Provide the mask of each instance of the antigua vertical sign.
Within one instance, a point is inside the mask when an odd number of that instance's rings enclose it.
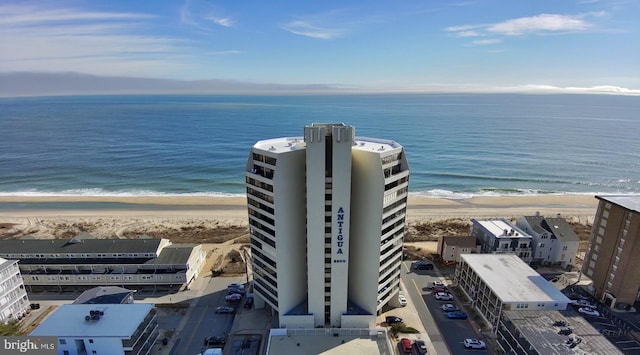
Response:
[[[348,231],[346,223],[345,214],[343,207],[339,207],[337,212],[335,216],[335,227],[336,233],[334,249],[334,254],[333,263],[346,263],[348,253],[344,251],[347,249],[345,243],[345,236],[349,237],[348,236]]]

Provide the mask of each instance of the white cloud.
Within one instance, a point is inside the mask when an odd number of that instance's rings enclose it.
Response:
[[[225,27],[231,27],[235,24],[233,20],[229,18],[225,18],[213,16],[206,16],[205,19],[210,21],[218,25]]]
[[[476,37],[481,35],[478,32],[469,30],[470,31],[461,31],[456,34],[459,37]]]
[[[116,20],[148,19],[156,16],[146,14],[125,13],[97,12],[83,11],[69,8],[63,9],[43,9],[32,6],[0,6],[0,25],[17,25],[40,24],[50,22],[77,21]]]
[[[327,12],[304,16],[298,16],[286,23],[280,25],[280,28],[294,34],[320,39],[328,40],[343,37],[369,24],[378,22],[382,19],[378,16],[369,14],[365,15],[358,13],[354,13],[354,10],[346,9],[336,9]]]
[[[541,15],[530,17],[525,17],[509,20],[489,26],[486,31],[512,36],[538,32],[556,32],[583,31],[589,29],[591,25],[578,17],[553,14],[541,14]]]
[[[106,75],[167,76],[167,73],[177,73],[182,70],[181,65],[175,63],[188,62],[192,52],[190,48],[193,44],[176,37],[146,32],[145,28],[153,26],[158,17],[142,13],[97,12],[74,8],[52,8],[48,6],[16,6],[0,6],[0,67],[4,71],[70,71]]]
[[[339,37],[343,35],[343,31],[341,29],[324,27],[318,24],[314,24],[313,22],[301,20],[297,20],[282,25],[281,28],[294,34],[305,36],[313,38],[324,39],[333,39]]]
[[[502,40],[493,38],[495,39],[488,39],[476,40],[472,41],[472,44],[475,45],[490,45],[500,43],[502,42]]]

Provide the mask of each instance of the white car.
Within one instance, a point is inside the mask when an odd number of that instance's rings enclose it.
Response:
[[[478,339],[477,339],[468,338],[464,340],[464,344],[465,348],[470,349],[486,349],[486,345],[485,342]]]
[[[399,302],[402,307],[405,307],[407,304],[407,300],[405,296],[401,294],[398,297]]]
[[[449,303],[448,303],[441,306],[441,309],[446,312],[450,312],[459,311],[459,308],[453,304]]]
[[[451,301],[453,300],[453,296],[451,294],[444,292],[437,292],[435,296],[436,300],[445,301]]]
[[[430,282],[427,287],[430,289],[433,289],[438,287],[442,288],[446,287],[446,284],[441,281],[432,281],[434,282]]]
[[[581,307],[578,309],[578,313],[579,312],[586,315],[595,316],[597,317],[600,316],[600,312],[592,308],[586,307]]]

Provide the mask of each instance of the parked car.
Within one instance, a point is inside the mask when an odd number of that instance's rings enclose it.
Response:
[[[242,296],[241,294],[237,293],[233,293],[233,294],[226,296],[225,297],[225,301],[230,302],[237,302],[241,300]]]
[[[414,341],[414,344],[418,350],[419,353],[421,354],[425,354],[427,353],[427,349],[425,341],[421,339],[418,339]]]
[[[403,352],[408,353],[412,353],[412,343],[410,339],[406,338],[402,338],[400,341],[401,347],[402,345]]]
[[[485,342],[478,339],[470,338],[468,338],[464,340],[464,344],[465,348],[470,349],[486,349],[486,345]]]
[[[448,289],[445,287],[437,287],[432,290],[432,294],[434,295],[441,292],[448,293]]]
[[[449,303],[448,303],[441,306],[441,309],[446,312],[451,312],[458,311],[459,309],[458,307],[453,304]]]
[[[433,263],[426,261],[419,261],[412,264],[412,266],[417,270],[433,270],[434,268],[434,267]]]
[[[220,336],[211,336],[204,339],[204,346],[207,347],[220,345],[224,346],[226,342],[226,337],[224,336],[218,335]]]
[[[230,288],[239,289],[244,290],[245,289],[245,285],[244,284],[232,283],[230,284],[229,284],[227,288],[229,289]]]
[[[403,319],[399,317],[395,316],[388,316],[385,318],[385,322],[390,325],[390,324],[401,323],[403,322]]]
[[[580,307],[597,308],[597,304],[593,302],[589,301],[591,300],[579,299],[581,300],[572,300],[572,304],[576,306]]]
[[[235,293],[240,294],[244,294],[245,292],[245,290],[244,289],[228,288],[226,293],[230,295]]]
[[[451,301],[453,300],[453,296],[451,294],[444,292],[440,292],[435,295],[436,300],[445,301]]]
[[[222,314],[230,314],[235,312],[235,308],[227,306],[220,306],[216,308],[215,313]]]
[[[450,319],[467,319],[468,317],[466,313],[461,311],[455,311],[453,312],[449,312],[447,313],[447,317]]]
[[[427,286],[427,288],[432,289],[440,287],[441,288],[445,288],[446,286],[446,284],[444,282],[440,281],[432,281],[434,282],[430,282]]]
[[[596,317],[600,316],[600,312],[592,308],[586,307],[580,307],[578,310],[580,313],[591,316],[596,316]]]
[[[407,304],[407,300],[405,296],[401,294],[398,297],[399,302],[402,307],[406,306]]]

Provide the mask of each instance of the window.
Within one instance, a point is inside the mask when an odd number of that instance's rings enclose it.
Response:
[[[98,351],[94,350],[93,349],[92,354],[97,354],[97,352]]]
[[[59,344],[64,345],[66,345],[66,339],[59,339]]]
[[[568,248],[568,246],[563,246],[563,249],[561,250],[566,251]]]
[[[69,351],[65,350],[63,351],[63,355],[70,355]]]
[[[94,343],[93,339],[89,339],[89,343]]]

